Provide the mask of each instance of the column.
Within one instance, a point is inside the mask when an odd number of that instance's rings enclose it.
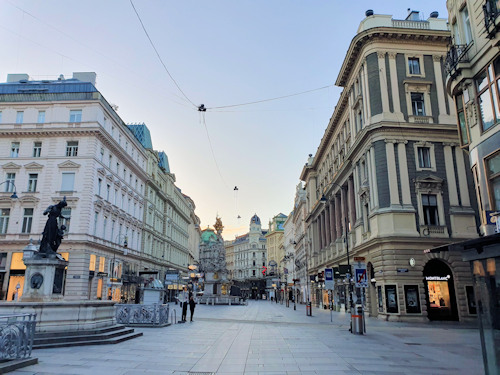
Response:
[[[318,240],[319,248],[317,248],[317,250],[321,250],[323,247],[322,234],[321,217],[322,216],[318,216],[317,221],[316,219],[318,231]]]
[[[336,224],[335,217],[336,217],[335,212],[335,208],[334,199],[336,198],[333,198],[329,203],[330,207],[330,211],[329,209],[330,215],[330,224],[332,236],[331,237],[333,243],[337,238]]]
[[[433,55],[433,66],[435,75],[436,89],[437,93],[438,109],[439,113],[438,114],[438,122],[441,123],[444,116],[448,117],[446,110],[444,86],[441,67],[441,61],[442,55]]]
[[[399,196],[399,192],[397,180],[397,176],[395,158],[394,145],[394,141],[386,140],[386,153],[388,172],[388,178],[390,194],[390,201],[391,205],[400,205]]]
[[[381,92],[382,105],[383,113],[390,113],[389,107],[387,79],[385,63],[385,52],[377,52],[378,57],[379,73],[379,77]]]
[[[391,52],[388,53],[389,61],[389,66],[391,83],[391,87],[393,103],[394,113],[395,113],[403,118],[403,115],[401,111],[401,107],[399,94],[399,90],[397,74],[396,61],[396,53]]]
[[[363,84],[363,104],[365,112],[365,125],[369,125],[371,121],[371,109],[369,103],[369,93],[368,78],[367,80],[368,74],[367,69],[366,58],[363,63],[363,74],[361,74],[361,76]]]
[[[398,150],[399,168],[401,185],[403,205],[412,205],[411,199],[409,178],[408,171],[407,159],[406,154],[406,147],[407,141],[400,141],[398,144]]]
[[[455,153],[456,161],[457,165],[458,179],[460,190],[460,195],[462,206],[466,207],[470,207],[470,202],[468,186],[466,174],[466,168],[464,160],[464,153],[461,148],[456,146],[455,149]]]
[[[444,152],[445,165],[446,177],[448,187],[448,191],[450,206],[459,206],[457,186],[456,183],[456,179],[453,160],[452,149],[452,145],[445,143],[443,148]]]
[[[342,237],[342,229],[341,218],[342,214],[341,205],[341,199],[339,194],[335,195],[335,209],[336,223],[336,227],[337,237]]]
[[[330,221],[329,204],[330,203],[326,202],[325,207],[325,224],[326,242],[327,247],[331,242],[331,236]]]
[[[327,241],[326,237],[327,229],[325,222],[325,211],[323,210],[321,214],[321,219],[322,237],[322,248],[325,248],[327,245]]]
[[[345,234],[348,229],[347,227],[346,229],[346,222],[348,219],[348,211],[347,200],[347,196],[346,192],[344,188],[342,188],[341,191],[341,211],[342,209],[341,221],[343,229],[343,234],[344,232]]]
[[[359,164],[356,164],[354,170],[353,168],[354,186],[355,200],[356,218],[360,217],[362,216],[359,198],[357,194],[357,191],[358,193],[360,188],[359,173]]]
[[[355,199],[354,185],[353,178],[351,175],[348,179],[348,193],[349,219],[350,223],[351,221],[351,226],[353,227],[356,220]]]
[[[378,192],[378,188],[376,174],[374,166],[375,166],[375,153],[373,145],[370,149],[370,159],[371,171],[370,180],[371,178],[370,186],[370,190],[373,190],[373,194],[371,198],[372,200],[373,198],[372,208],[380,206],[379,205]]]

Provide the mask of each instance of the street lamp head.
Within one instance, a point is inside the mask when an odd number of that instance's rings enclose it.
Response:
[[[320,203],[325,204],[326,204],[327,200],[325,196],[326,195],[322,195],[321,200],[320,198]]]
[[[18,197],[16,193],[16,191],[14,191],[10,198],[13,199],[17,199]]]
[[[123,246],[125,248],[129,247],[128,246],[128,236],[125,236]]]

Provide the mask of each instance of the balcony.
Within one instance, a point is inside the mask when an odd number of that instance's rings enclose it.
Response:
[[[496,1],[490,0],[486,0],[485,4],[483,5],[483,9],[485,25],[485,30],[487,34],[487,38],[492,39],[496,36],[495,35],[500,28],[500,26],[496,23],[496,19],[500,13],[497,8]]]
[[[465,63],[469,62],[469,58],[467,52],[469,48],[469,45],[455,45],[451,44],[446,56],[445,63],[445,70],[448,75],[453,79],[460,73],[460,69],[458,68],[458,64]]]

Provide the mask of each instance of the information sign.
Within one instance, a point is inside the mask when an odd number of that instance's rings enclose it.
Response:
[[[326,268],[324,272],[325,280],[325,289],[332,290],[334,289],[334,284],[333,269],[331,268]]]

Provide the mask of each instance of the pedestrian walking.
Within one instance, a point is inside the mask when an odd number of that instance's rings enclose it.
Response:
[[[180,294],[179,292],[179,296],[177,297],[181,305],[182,311],[182,315],[181,322],[186,322],[187,308],[188,303],[189,299],[189,294],[185,285],[183,288],[183,290]]]
[[[190,319],[191,323],[193,321],[193,317],[196,304],[196,300],[194,295],[192,294],[194,293],[190,293],[189,301],[190,311]]]

